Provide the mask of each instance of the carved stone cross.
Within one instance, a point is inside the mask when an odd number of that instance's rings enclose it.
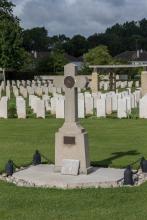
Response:
[[[77,73],[77,66],[73,64],[67,64],[64,68],[64,76],[58,76],[54,81],[54,85],[58,88],[64,88],[65,92],[65,121],[63,125],[56,134],[55,137],[55,170],[56,172],[60,172],[62,168],[64,159],[65,160],[78,160],[80,164],[80,168],[79,173],[89,174],[88,173],[92,170],[90,166],[89,154],[88,145],[88,137],[87,133],[83,127],[81,127],[79,122],[78,121],[78,88],[82,88],[81,89],[85,87],[87,83],[87,78],[83,76],[78,76]]]
[[[77,66],[73,64],[67,64],[64,68],[64,76],[58,76],[54,81],[54,86],[57,88],[64,88],[65,92],[65,122],[77,122],[78,120],[78,88],[82,89],[83,87],[84,89],[87,83],[87,78],[84,76],[78,76],[77,73]]]

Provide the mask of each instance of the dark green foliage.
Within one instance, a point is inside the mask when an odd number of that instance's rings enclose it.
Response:
[[[4,17],[5,18],[13,20],[14,19],[15,21],[16,17],[14,16],[13,15],[13,7],[15,6],[12,2],[5,0],[0,0],[0,19],[1,21]]]
[[[88,48],[88,44],[87,39],[83,36],[79,35],[75,35],[75,36],[63,45],[64,48],[67,53],[73,56],[78,57],[82,56],[86,51],[87,53]]]
[[[47,37],[48,33],[47,30],[43,27],[38,27],[34,28],[23,31],[23,44],[24,48],[28,51],[46,51],[48,50],[49,42],[48,35]]]
[[[51,52],[48,56],[41,59],[36,60],[35,62],[36,68],[36,72],[41,73],[45,72],[47,73],[49,72],[53,74],[61,74],[63,73],[64,65],[68,63],[68,62],[65,57],[63,51],[55,50]]]
[[[16,112],[16,103],[10,103],[8,107],[8,118],[16,118],[17,117]]]
[[[17,17],[13,16],[13,9],[14,5],[10,2],[6,0],[0,0],[0,66],[3,70],[4,83],[5,81],[5,73],[6,69],[20,69],[23,65],[25,62],[27,55],[27,54],[22,46],[23,39],[22,38],[22,30],[20,26],[19,21]]]
[[[99,34],[95,34],[89,37],[88,39],[89,47],[92,48],[97,46],[101,44],[109,46],[108,47],[108,48],[113,56],[118,54],[124,51],[131,50],[141,49],[147,50],[147,20],[145,19],[140,20],[142,21],[137,22],[133,21],[124,23],[125,24],[118,24],[118,23],[111,27],[107,29],[105,33]]]

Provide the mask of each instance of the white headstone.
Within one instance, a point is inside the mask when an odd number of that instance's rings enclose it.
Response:
[[[85,118],[85,105],[84,100],[84,96],[81,92],[81,94],[78,94],[78,118]]]
[[[16,104],[18,118],[21,119],[21,118],[24,119],[26,118],[26,105],[25,100],[21,97],[17,97]]]
[[[140,100],[139,105],[139,117],[142,118],[147,118],[147,95],[143,96]]]
[[[118,99],[118,104],[117,117],[120,118],[126,118],[127,116],[127,105],[126,98],[121,98],[123,99]]]
[[[106,117],[106,101],[103,97],[102,99],[98,99],[97,102],[97,109],[96,107],[97,111],[97,117]]]
[[[37,106],[36,111],[37,118],[45,118],[45,108],[44,101],[39,99],[36,101],[37,104],[36,108]]]
[[[61,98],[56,99],[56,118],[64,118],[65,114],[64,116],[65,106],[65,101],[63,97]]]
[[[117,111],[117,107],[118,97],[115,93],[113,96],[112,94],[112,111]]]
[[[91,94],[85,94],[85,111],[86,115],[91,114],[92,116],[93,113],[94,103],[93,96],[92,98]]]
[[[112,115],[112,97],[111,96],[107,96],[106,99],[106,114],[110,115],[111,113]]]
[[[8,118],[7,109],[7,105],[8,97],[2,97],[0,101],[0,118],[4,118],[7,119]]]

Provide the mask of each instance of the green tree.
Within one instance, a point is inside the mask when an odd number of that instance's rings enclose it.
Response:
[[[13,16],[13,7],[15,6],[12,2],[5,0],[0,0],[0,20],[2,20],[4,18],[8,18],[12,20],[12,19],[16,19],[17,18]]]
[[[19,24],[19,22],[18,18],[15,18],[12,13],[13,11],[13,7],[14,5],[12,3],[5,0],[1,0],[3,1],[0,1],[0,10],[2,13],[2,15],[0,21],[0,66],[3,70],[4,83],[5,85],[5,73],[6,69],[16,69],[20,68],[23,64],[25,60],[26,54],[23,48],[22,47],[22,30]]]
[[[96,47],[90,50],[89,51],[88,53],[84,54],[84,62],[88,64],[89,65],[101,65],[108,64],[112,63],[112,59],[111,55],[110,55],[108,50],[106,46],[101,45],[101,46]]]
[[[40,59],[36,61],[36,72],[41,73],[45,73],[58,74],[62,72],[63,72],[64,65],[68,62],[65,57],[63,51],[53,50],[55,51],[50,52],[50,53],[47,57]]]
[[[63,45],[70,40],[69,38],[64,35],[55,35],[51,37],[49,37],[49,49],[52,50],[63,50]]]
[[[78,57],[82,56],[82,55],[88,51],[88,44],[87,39],[83,36],[79,35],[75,35],[75,36],[64,44],[63,47],[66,53],[67,53],[73,56]]]
[[[49,43],[48,32],[44,27],[36,27],[34,28],[25,30],[24,32],[23,30],[23,44],[24,48],[28,51],[47,51],[49,47]]]
[[[52,54],[54,69],[54,73],[60,72],[63,71],[64,67],[65,63],[66,65],[68,61],[66,59],[63,52],[58,51],[54,51]]]

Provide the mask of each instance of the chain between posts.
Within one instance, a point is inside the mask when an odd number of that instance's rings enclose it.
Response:
[[[49,164],[53,162],[51,161],[50,160],[50,159],[45,156],[41,153],[39,152],[42,158],[44,158],[47,162]],[[23,169],[20,170],[24,170],[28,168],[28,166],[32,165],[33,160],[32,162],[31,160],[31,162],[25,165],[24,165]],[[15,161],[11,160],[13,164],[13,167],[14,165],[15,169],[18,168],[18,169],[22,166],[19,166],[15,163],[13,162]],[[14,171],[16,172],[20,171],[19,169],[18,171]],[[1,173],[2,173],[2,172],[1,171]]]

